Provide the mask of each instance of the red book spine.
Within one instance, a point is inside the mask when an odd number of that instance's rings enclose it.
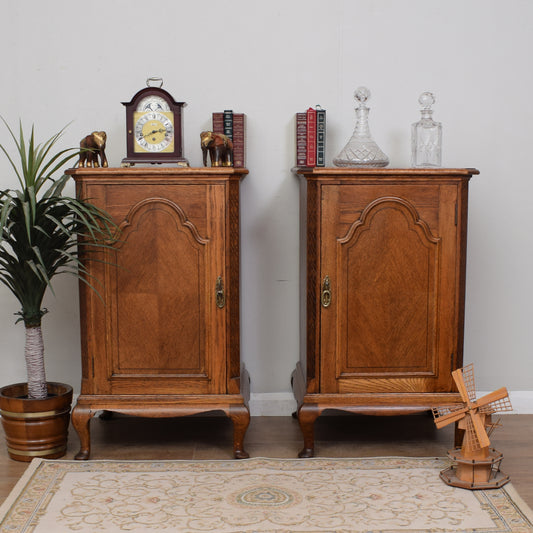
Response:
[[[306,165],[308,167],[316,167],[316,152],[317,144],[316,128],[317,124],[316,119],[316,110],[312,108],[309,108],[306,113],[307,119],[307,130],[306,128],[307,136]]]
[[[233,152],[234,168],[244,168],[246,165],[246,115],[242,113],[233,113]]]
[[[307,125],[306,112],[296,113],[296,165],[300,167],[305,167],[307,162],[306,160],[307,138]]]
[[[224,114],[221,112],[213,112],[212,115],[212,124],[213,132],[216,133],[224,134]]]

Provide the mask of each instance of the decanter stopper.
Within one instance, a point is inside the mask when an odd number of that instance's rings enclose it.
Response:
[[[435,122],[432,117],[433,112],[431,107],[435,102],[435,96],[430,92],[424,92],[420,96],[418,100],[421,106],[421,119],[412,125],[412,149],[411,166],[416,167],[441,167],[442,140],[442,127],[441,123]]]
[[[333,160],[333,165],[341,167],[383,167],[389,165],[389,159],[380,149],[372,138],[369,127],[368,120],[369,108],[364,104],[370,97],[370,91],[365,87],[359,87],[355,92],[354,96],[359,105],[355,108],[356,116],[356,125],[352,136],[346,145],[341,151]]]

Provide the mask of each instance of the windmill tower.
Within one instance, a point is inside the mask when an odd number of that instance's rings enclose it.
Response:
[[[434,420],[437,428],[442,428],[453,422],[457,422],[459,430],[463,430],[463,441],[461,447],[447,453],[456,464],[441,472],[441,477],[447,484],[471,489],[490,488],[500,487],[509,481],[509,477],[502,473],[499,468],[503,455],[490,447],[489,437],[493,430],[500,423],[491,421],[493,414],[512,410],[507,389],[503,387],[476,400],[473,365],[470,364],[451,373],[464,403],[450,406],[437,407],[433,409]]]

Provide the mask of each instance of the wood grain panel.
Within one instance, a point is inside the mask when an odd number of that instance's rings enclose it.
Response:
[[[371,203],[351,226],[346,236],[337,239],[338,319],[344,326],[339,332],[339,366],[336,373],[339,377],[357,373],[388,374],[399,372],[435,373],[436,302],[438,298],[439,240],[432,236],[427,225],[418,218],[418,214],[410,203],[400,199],[385,197]]]
[[[105,203],[108,211],[117,220],[121,221],[127,218],[133,205],[140,204],[154,198],[162,198],[174,204],[183,206],[185,195],[187,218],[193,223],[200,235],[205,235],[207,231],[207,207],[205,199],[205,185],[191,184],[180,184],[179,186],[162,184],[136,184],[129,187],[126,195],[123,185],[108,186],[105,190]]]
[[[206,274],[206,260],[208,241],[200,236],[196,227],[188,221],[182,209],[176,204],[155,198],[134,207],[128,217],[115,258],[119,268],[112,268],[116,281],[109,286],[115,289],[110,296],[110,307],[116,311],[116,326],[117,350],[113,375],[136,374],[187,374],[206,375],[205,360],[205,340],[206,306],[202,297]],[[139,261],[140,257],[149,258],[149,261]]]

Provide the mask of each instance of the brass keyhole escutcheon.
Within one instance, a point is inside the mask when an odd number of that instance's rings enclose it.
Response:
[[[328,308],[331,304],[332,297],[331,292],[331,290],[330,279],[328,275],[326,275],[323,281],[322,287],[321,298],[321,303],[324,308]]]
[[[221,309],[225,306],[225,297],[224,286],[223,281],[221,276],[217,277],[215,292],[216,299],[216,303],[217,307]]]

